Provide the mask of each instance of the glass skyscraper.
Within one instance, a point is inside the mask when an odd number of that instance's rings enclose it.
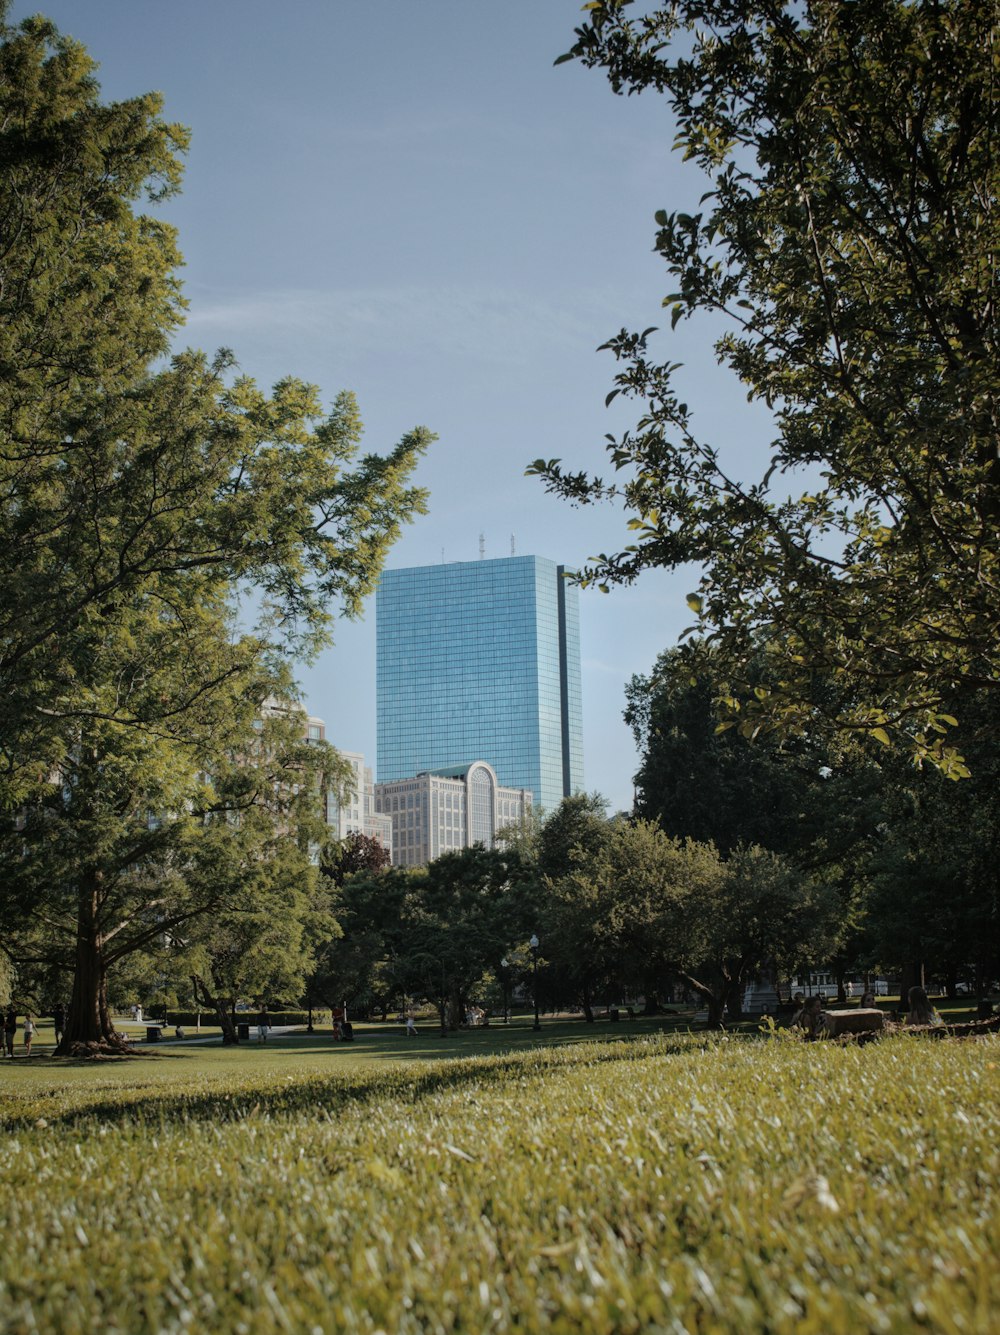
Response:
[[[493,768],[501,785],[530,789],[535,799],[550,813],[564,796],[583,789],[582,734],[578,590],[563,578],[563,567],[543,558],[524,556],[383,571],[377,591],[377,779],[383,783],[484,760]]]

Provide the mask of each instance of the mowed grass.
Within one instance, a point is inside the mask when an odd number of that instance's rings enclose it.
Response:
[[[346,1044],[334,1041],[328,1023],[309,1035],[302,1026],[289,1033],[271,1033],[265,1045],[257,1042],[255,1025],[250,1027],[250,1039],[232,1047],[222,1047],[220,1030],[209,1027],[178,1042],[171,1035],[153,1045],[144,1041],[145,1027],[121,1025],[119,1030],[135,1045],[129,1060],[79,1061],[53,1058],[54,1038],[50,1020],[41,1020],[31,1059],[25,1059],[19,1031],[15,1062],[0,1067],[0,1098],[11,1094],[19,1101],[32,1095],[69,1100],[69,1106],[81,1108],[109,1093],[114,1101],[122,1092],[131,1097],[157,1088],[228,1080],[232,1074],[257,1076],[292,1069],[337,1077],[401,1060],[408,1062],[449,1061],[582,1043],[634,1041],[637,1036],[690,1033],[692,1011],[646,1019],[587,1025],[580,1019],[546,1018],[539,1033],[532,1030],[532,1016],[513,1016],[511,1023],[451,1032],[443,1039],[438,1024],[421,1020],[416,1038],[407,1037],[402,1023],[361,1022],[354,1025],[355,1042]],[[744,1031],[757,1034],[759,1021],[746,1021]],[[7,1103],[8,1118],[17,1104]]]
[[[0,1330],[21,1332],[646,1331],[838,1335],[872,1331],[994,1332],[1000,1300],[1000,1041],[934,1041],[905,1035],[865,1047],[681,1035],[623,1034],[621,1041],[556,1044],[538,1045],[527,1030],[506,1036],[514,1051],[441,1059],[427,1040],[390,1035],[381,1051],[291,1038],[255,1051],[166,1049],[138,1061],[82,1068],[44,1060],[0,1069],[7,1124],[0,1142],[4,1247],[0,1253]]]

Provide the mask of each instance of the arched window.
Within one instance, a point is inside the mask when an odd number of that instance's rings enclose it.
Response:
[[[494,843],[494,797],[495,781],[491,770],[486,765],[478,764],[471,769],[469,776],[470,804],[470,834],[472,843],[481,843],[488,848],[492,848]]]

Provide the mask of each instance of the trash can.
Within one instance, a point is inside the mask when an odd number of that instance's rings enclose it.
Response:
[[[160,1040],[161,1032],[161,1027],[157,1025],[147,1025],[146,1030],[146,1042],[156,1042]]]
[[[250,1028],[249,1023],[245,1022],[241,1022],[237,1024],[237,1033],[239,1041],[248,1041],[250,1036],[249,1030]]]

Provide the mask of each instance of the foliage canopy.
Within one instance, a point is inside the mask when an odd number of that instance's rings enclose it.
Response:
[[[320,800],[318,764],[301,752],[302,720],[289,710],[285,737],[265,756],[262,739],[296,695],[289,662],[326,644],[335,614],[355,615],[370,592],[401,525],[423,508],[424,494],[409,481],[431,434],[418,427],[385,456],[361,453],[362,423],[352,394],[341,393],[326,413],[315,388],[289,375],[267,393],[235,371],[232,355],[184,351],[164,361],[183,314],[174,230],[135,208],[177,190],[186,131],[163,122],[156,94],[102,104],[91,57],[44,18],[9,26],[0,0],[0,583],[0,692],[5,700],[0,725],[0,864],[7,870],[2,907],[30,956],[55,961],[76,950],[74,996],[66,1040],[113,1041],[106,1005],[107,967],[229,896],[255,859],[274,860],[278,845],[301,843]]]
[[[675,146],[709,178],[697,212],[658,211],[655,246],[673,280],[664,302],[674,325],[702,312],[725,322],[716,355],[774,415],[777,433],[760,477],[745,477],[732,451],[701,439],[676,384],[678,365],[653,356],[651,335],[623,330],[607,344],[621,365],[613,390],[642,404],[636,425],[607,443],[615,480],[568,472],[556,458],[531,465],[551,490],[579,503],[615,498],[631,512],[634,543],[593,559],[580,576],[605,585],[632,581],[646,568],[700,563],[705,573],[690,600],[705,636],[730,665],[733,688],[727,703],[746,731],[813,727],[818,717],[908,748],[958,777],[965,767],[947,738],[954,719],[945,704],[957,691],[996,686],[1000,619],[1000,370],[995,273],[1000,252],[996,5],[965,0],[687,0],[635,13],[629,0],[596,0],[566,57],[605,70],[616,93],[651,91],[667,97],[678,125]],[[763,644],[781,666],[776,687],[749,689],[745,668]],[[841,684],[835,700],[816,691],[816,677]]]

